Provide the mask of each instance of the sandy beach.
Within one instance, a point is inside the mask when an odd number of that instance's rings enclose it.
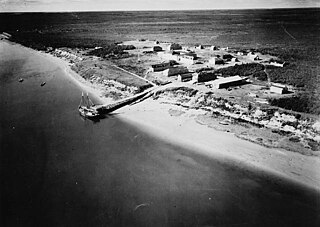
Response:
[[[241,166],[252,168],[257,172],[266,173],[270,173],[310,187],[320,191],[320,176],[319,171],[320,163],[320,159],[316,157],[307,156],[284,150],[266,148],[257,144],[237,138],[231,133],[223,132],[210,128],[205,125],[201,125],[195,121],[196,114],[201,114],[202,110],[188,110],[184,108],[166,104],[161,104],[156,100],[150,99],[132,106],[128,106],[117,111],[119,117],[124,120],[133,124],[136,124],[153,134],[166,141],[170,141],[184,147],[191,148],[195,151],[206,155],[211,158],[216,158],[225,161],[231,162],[241,168]],[[168,113],[170,109],[186,112],[179,116],[172,116]]]
[[[139,103],[124,107],[114,112],[120,119],[132,124],[165,141],[176,144],[212,158],[231,163],[240,168],[248,168],[253,170],[262,174],[271,174],[278,177],[287,179],[315,190],[320,191],[320,157],[308,156],[282,149],[277,149],[267,148],[257,144],[237,138],[232,133],[222,132],[196,122],[195,116],[206,112],[202,110],[192,110],[169,104],[161,103],[161,101],[150,98]],[[92,84],[70,69],[69,63],[61,59],[46,53],[35,51],[29,48],[21,46],[21,48],[25,48],[45,58],[65,71],[65,75],[69,77],[72,81],[84,91],[89,93],[96,103],[103,104],[111,101],[103,97],[101,88]],[[170,115],[169,110],[175,110],[182,111],[183,115],[175,116]]]

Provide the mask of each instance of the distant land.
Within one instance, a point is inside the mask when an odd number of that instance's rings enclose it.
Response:
[[[87,47],[104,46],[113,43],[144,38],[146,39],[181,43],[187,45],[206,44],[256,50],[278,56],[285,61],[290,62],[289,66],[284,69],[274,69],[270,70],[271,81],[290,84],[301,88],[298,98],[294,101],[290,99],[277,101],[274,104],[284,108],[307,113],[320,114],[320,93],[318,84],[320,71],[318,62],[320,57],[319,42],[320,32],[319,28],[320,20],[320,8],[304,8],[302,9],[279,9],[229,10],[174,11],[104,12],[81,12],[59,13],[0,13],[0,31],[6,31],[13,35],[13,40],[27,46],[37,49],[44,49],[48,47]]]

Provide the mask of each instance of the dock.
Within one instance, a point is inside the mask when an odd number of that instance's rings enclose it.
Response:
[[[140,100],[140,99],[145,98],[149,95],[151,95],[155,87],[153,87],[133,96],[122,99],[109,104],[95,105],[97,106],[92,107],[100,113],[105,114],[112,112],[120,108],[133,103]]]

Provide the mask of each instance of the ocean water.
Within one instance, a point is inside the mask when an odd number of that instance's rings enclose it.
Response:
[[[114,115],[108,116],[99,122],[86,121],[78,115],[77,108],[80,100],[81,90],[66,77],[62,69],[36,54],[22,47],[0,42],[0,165],[1,187],[0,191],[1,207],[1,226],[318,226],[320,222],[320,207],[319,194],[286,181],[268,176],[260,176],[244,168],[238,168],[226,163],[203,156],[150,136],[136,127],[122,122]],[[23,83],[18,82],[19,77],[24,79]],[[40,86],[45,81],[46,85]]]

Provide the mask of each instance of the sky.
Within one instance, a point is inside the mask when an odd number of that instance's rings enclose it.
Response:
[[[61,11],[116,11],[121,10],[125,11],[132,10],[194,10],[217,9],[233,9],[278,8],[293,8],[316,7],[320,7],[320,0],[0,0],[0,12],[38,12]]]

